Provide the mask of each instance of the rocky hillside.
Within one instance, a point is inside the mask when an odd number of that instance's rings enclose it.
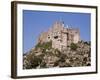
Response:
[[[43,44],[38,43],[35,47],[35,48],[32,49],[28,52],[23,55],[23,69],[27,69],[38,68],[43,68],[58,67],[73,67],[86,66],[90,66],[91,64],[91,51],[90,42],[87,42],[81,41],[76,44],[73,43],[64,50],[60,51],[57,49],[52,48],[52,42],[42,43]]]

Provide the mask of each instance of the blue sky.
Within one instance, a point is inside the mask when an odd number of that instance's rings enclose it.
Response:
[[[36,45],[37,40],[40,33],[47,30],[52,26],[55,21],[62,21],[60,20],[64,21],[65,25],[68,25],[72,27],[73,28],[79,28],[80,32],[80,34],[81,40],[88,41],[90,41],[90,35],[91,33],[90,28],[91,24],[90,26],[91,15],[88,13],[77,13],[73,12],[75,13],[67,12],[56,12],[40,11],[24,10],[23,11],[23,49],[24,53],[28,51],[33,47]]]

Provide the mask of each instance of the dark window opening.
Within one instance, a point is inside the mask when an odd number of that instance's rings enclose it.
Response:
[[[58,39],[58,36],[54,36],[54,39]]]
[[[47,38],[50,39],[50,37]]]

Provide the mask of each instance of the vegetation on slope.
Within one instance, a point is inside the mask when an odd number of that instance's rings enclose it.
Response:
[[[23,60],[23,68],[26,69],[30,69],[34,68],[32,69],[39,68],[44,68],[59,67],[73,67],[86,66],[90,66],[91,64],[91,55],[90,55],[91,53],[90,42],[87,42],[81,41],[78,43],[77,44],[71,43],[72,44],[65,49],[61,51],[60,51],[57,49],[52,48],[52,42],[50,41],[51,42],[44,43],[40,44],[42,43],[38,43],[35,47],[35,48],[30,50],[26,55],[23,55],[24,59]]]

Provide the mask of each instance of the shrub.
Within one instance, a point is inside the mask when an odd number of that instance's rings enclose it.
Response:
[[[70,46],[71,50],[76,50],[78,46],[74,43],[70,43],[72,44]]]
[[[42,61],[43,60],[39,57],[34,57],[31,61],[30,59],[31,66],[32,68],[36,68]]]
[[[84,42],[84,44],[90,45],[91,43],[89,40],[88,42]]]
[[[28,58],[26,60],[29,62],[25,65],[26,67],[26,69],[37,68],[35,67],[39,66],[40,63],[41,65],[41,63],[44,55],[42,54],[38,56],[37,56],[30,54],[26,57]]]
[[[52,42],[51,41],[49,42],[43,43],[43,47],[44,49],[48,49],[52,48]]]
[[[55,49],[55,53],[57,54],[54,54],[58,57],[60,57],[61,53],[58,49]]]
[[[36,50],[37,48],[48,49],[52,48],[52,41],[48,41],[50,42],[40,43],[39,43],[35,46]]]
[[[44,62],[43,61],[40,65],[41,68],[46,68],[46,63]]]
[[[59,62],[65,62],[66,58],[66,55],[64,54],[60,54],[60,55],[59,59],[60,57]]]

